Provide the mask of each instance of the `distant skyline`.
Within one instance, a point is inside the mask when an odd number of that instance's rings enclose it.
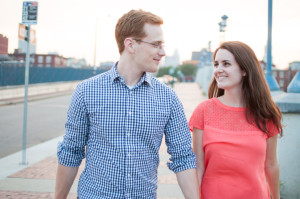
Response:
[[[212,41],[212,51],[218,46],[220,41],[219,22],[224,14],[228,16],[225,40],[238,40],[244,42],[253,48],[259,60],[263,60],[267,38],[268,8],[268,0],[213,0],[209,1],[197,0],[153,0],[149,1],[137,0],[128,0],[124,1],[118,0],[87,0],[83,1],[75,0],[38,0],[39,5],[38,16],[38,24],[31,27],[36,30],[37,40],[36,53],[44,53],[55,52],[65,57],[85,58],[89,64],[93,64],[94,58],[95,29],[97,24],[97,66],[100,62],[109,61],[117,61],[119,57],[117,46],[114,35],[115,24],[122,15],[132,9],[142,9],[161,16],[164,20],[163,28],[167,55],[172,55],[177,48],[181,62],[191,59],[192,51],[198,51],[208,46],[208,42]],[[273,0],[273,18],[272,51],[273,63],[279,68],[287,68],[290,62],[300,60],[300,0]],[[18,46],[18,24],[22,22],[22,0],[0,0],[0,33],[9,38],[9,53],[13,52]]]

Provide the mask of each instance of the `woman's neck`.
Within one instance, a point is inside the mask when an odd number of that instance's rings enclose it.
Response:
[[[241,90],[239,91],[229,91],[225,90],[224,93],[224,95],[219,97],[219,100],[224,104],[233,107],[243,107],[245,106],[245,102],[243,98]]]

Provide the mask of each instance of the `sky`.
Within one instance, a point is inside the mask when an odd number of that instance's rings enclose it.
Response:
[[[36,30],[37,43],[36,54],[46,54],[50,52],[55,52],[65,57],[84,58],[91,65],[94,61],[94,55],[96,51],[96,63],[107,61],[116,61],[120,58],[114,35],[115,24],[122,15],[132,9],[141,9],[152,12],[162,17],[165,21],[163,25],[166,55],[171,56],[177,48],[181,61],[190,60],[192,51],[199,51],[203,48],[207,48],[210,40],[212,45],[212,50],[216,49],[220,43],[219,23],[223,15],[228,15],[225,37],[225,41],[241,41],[249,45],[255,52],[259,60],[263,59],[268,33],[268,0],[150,0],[45,0],[38,0],[38,24],[30,26]],[[287,68],[289,63],[295,61],[300,61],[300,0],[273,0],[272,54],[274,64],[279,68]],[[22,22],[22,0],[0,0],[0,34],[9,38],[9,53],[13,52],[18,46],[18,24]]]

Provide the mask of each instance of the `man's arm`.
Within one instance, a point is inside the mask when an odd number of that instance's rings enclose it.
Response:
[[[196,169],[188,169],[177,173],[176,174],[178,183],[183,193],[185,199],[200,199],[199,186]]]
[[[58,163],[57,174],[56,178],[55,195],[55,199],[66,199],[69,192],[76,176],[78,171],[78,167],[67,167],[62,165]]]

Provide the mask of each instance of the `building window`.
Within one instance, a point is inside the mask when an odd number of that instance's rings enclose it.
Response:
[[[280,72],[279,76],[280,74],[280,78],[284,78],[284,71],[280,71]]]
[[[43,56],[38,56],[38,63],[43,63]]]
[[[51,63],[52,59],[52,57],[51,56],[47,56],[46,59],[46,63]]]
[[[38,64],[37,66],[39,67],[43,67],[43,64]]]
[[[273,71],[272,74],[275,79],[277,76],[277,72],[275,71]]]
[[[283,87],[284,85],[284,81],[282,80],[279,81],[280,87]]]

